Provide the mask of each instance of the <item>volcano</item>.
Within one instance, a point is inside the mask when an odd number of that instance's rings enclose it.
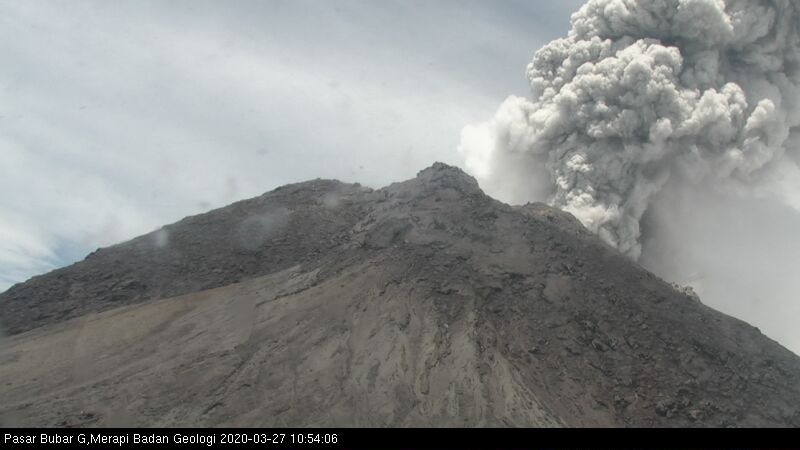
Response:
[[[4,426],[430,426],[658,426],[800,426],[800,358],[744,322],[707,307],[690,291],[659,279],[585,229],[575,217],[540,203],[511,207],[484,194],[474,179],[457,169],[438,162],[412,179],[376,190],[331,180],[316,180],[284,186],[260,196],[183,220],[127,242],[95,251],[80,262],[31,279],[0,294],[0,319],[5,335],[0,342],[0,417]]]

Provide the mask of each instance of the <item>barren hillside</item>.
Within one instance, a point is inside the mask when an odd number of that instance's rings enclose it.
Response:
[[[436,163],[413,179],[376,190],[324,179],[296,184],[167,226],[155,232],[91,254],[84,261],[29,280],[0,295],[0,322],[8,334],[0,344],[0,417],[5,425],[66,426],[70,425],[447,426],[800,426],[800,359],[747,324],[716,311],[657,278],[601,242],[567,214],[540,204],[512,207],[483,195],[476,182],[458,169]]]

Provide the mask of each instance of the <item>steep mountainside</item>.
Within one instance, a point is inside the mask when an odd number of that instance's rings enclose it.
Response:
[[[655,277],[589,234],[573,217],[543,205],[508,206],[483,195],[474,180],[457,169],[437,163],[411,180],[375,190],[328,180],[288,185],[259,197],[187,219],[131,241],[93,253],[86,260],[17,285],[0,296],[0,321],[9,334],[0,345],[0,418],[8,425],[69,425],[508,426],[800,426],[800,359],[744,322],[719,313]]]

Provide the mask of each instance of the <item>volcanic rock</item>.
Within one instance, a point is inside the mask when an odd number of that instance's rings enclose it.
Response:
[[[800,426],[800,359],[750,325],[703,305],[691,291],[671,286],[599,240],[570,215],[541,204],[509,206],[484,195],[475,180],[458,169],[437,162],[413,179],[377,190],[327,179],[284,186],[261,196],[183,220],[130,241],[91,253],[85,260],[16,285],[0,296],[0,321],[7,334],[0,343],[0,419],[3,425],[51,426]]]

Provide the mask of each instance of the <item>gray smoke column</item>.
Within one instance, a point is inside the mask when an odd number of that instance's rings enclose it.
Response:
[[[800,3],[789,0],[591,0],[572,16],[572,27],[567,37],[551,42],[538,51],[527,68],[533,98],[508,97],[490,122],[464,128],[460,148],[468,167],[488,193],[513,203],[542,200],[572,213],[605,240],[637,260],[642,252],[640,222],[659,192],[669,185],[725,190],[747,189],[770,176],[786,157],[798,159],[800,139]]]

